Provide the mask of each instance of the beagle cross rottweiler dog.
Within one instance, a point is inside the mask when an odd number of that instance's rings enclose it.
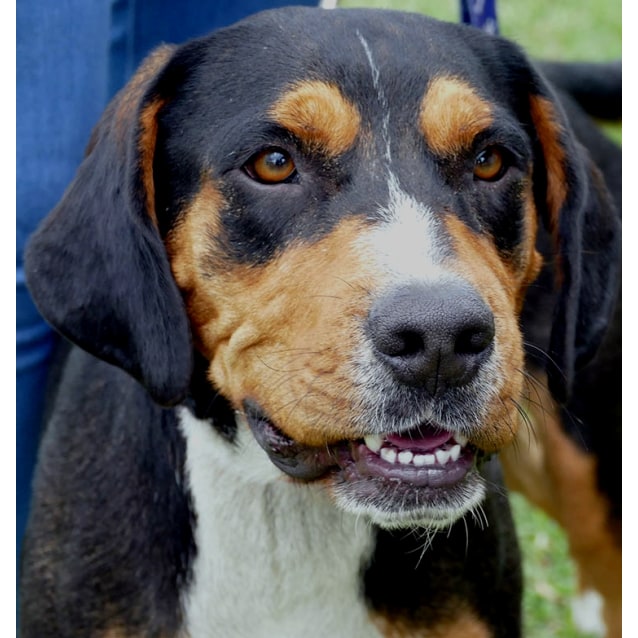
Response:
[[[41,312],[71,343],[55,370],[47,427],[42,441],[22,570],[21,629],[24,636],[169,637],[519,637],[521,580],[517,547],[496,453],[529,436],[541,392],[526,366],[525,343],[544,349],[552,403],[569,409],[587,362],[596,356],[613,312],[618,276],[619,218],[596,161],[581,144],[592,134],[581,113],[575,129],[555,89],[515,45],[477,30],[406,13],[360,10],[282,9],[257,15],[184,46],[164,46],[151,55],[98,122],[74,182],[31,240],[27,256],[28,282]],[[545,265],[554,271],[552,286],[532,291]],[[526,318],[540,326],[537,345],[520,328]],[[537,295],[548,308],[525,308]],[[525,457],[527,442],[514,450]]]

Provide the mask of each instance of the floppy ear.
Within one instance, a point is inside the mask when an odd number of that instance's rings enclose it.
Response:
[[[112,101],[94,131],[85,157],[64,197],[39,227],[28,245],[25,262],[28,286],[41,313],[59,332],[90,353],[124,369],[143,384],[155,400],[164,405],[174,404],[184,398],[190,379],[192,364],[192,348],[187,317],[179,291],[172,277],[168,260],[158,231],[154,208],[153,159],[157,126],[155,117],[164,103],[153,90],[153,83],[173,52],[173,47],[164,47],[151,54],[129,83]]]
[[[559,402],[565,402],[569,396],[575,373],[594,356],[611,319],[620,281],[620,217],[608,192],[602,175],[593,163],[587,150],[576,140],[560,105],[547,86],[540,78],[536,78],[534,93],[530,96],[531,118],[535,130],[537,150],[534,171],[534,184],[537,206],[553,239],[555,279],[558,292],[549,347],[548,376],[550,391]]]

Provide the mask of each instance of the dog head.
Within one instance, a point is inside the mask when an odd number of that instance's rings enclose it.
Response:
[[[97,127],[75,181],[31,241],[27,257],[28,282],[41,312],[59,331],[88,351],[128,371],[163,405],[179,403],[190,390],[194,351],[206,361],[208,381],[238,412],[238,427],[250,430],[275,465],[295,479],[321,481],[344,509],[388,527],[447,524],[478,504],[485,491],[475,460],[510,443],[518,427],[524,360],[518,321],[526,290],[542,266],[535,246],[539,223],[553,232],[560,271],[560,292],[551,347],[564,375],[557,391],[567,389],[574,368],[594,352],[609,308],[604,285],[610,275],[605,253],[616,239],[606,196],[549,88],[514,45],[475,30],[402,13],[289,9],[260,14],[205,38],[155,52],[111,104]],[[581,253],[594,242],[598,251],[585,265]]]

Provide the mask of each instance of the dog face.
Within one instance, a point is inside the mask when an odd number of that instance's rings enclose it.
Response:
[[[157,51],[110,106],[96,130],[75,183],[31,243],[28,259],[29,283],[44,315],[76,343],[138,377],[157,401],[170,404],[182,400],[190,383],[193,349],[207,361],[207,380],[238,412],[238,427],[249,429],[274,464],[294,479],[320,482],[343,508],[387,527],[448,524],[479,503],[485,492],[476,461],[510,442],[517,431],[524,362],[518,319],[526,290],[542,264],[535,247],[539,219],[554,233],[565,292],[557,316],[555,354],[568,365],[596,346],[594,338],[577,345],[572,325],[582,313],[588,271],[580,276],[580,239],[565,238],[563,228],[577,226],[601,200],[579,158],[557,102],[519,52],[506,42],[466,28],[393,12],[286,10],[264,13],[198,41]]]

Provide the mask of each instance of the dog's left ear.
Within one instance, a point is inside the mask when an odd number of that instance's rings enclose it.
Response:
[[[157,114],[164,104],[155,87],[157,79],[173,54],[173,47],[162,47],[150,55],[125,88],[111,102],[94,131],[85,158],[61,201],[40,226],[30,241],[25,257],[27,283],[40,312],[60,333],[92,354],[124,369],[143,384],[155,400],[164,405],[173,405],[185,396],[190,380],[193,356],[188,321],[181,295],[173,278],[158,228],[154,204],[153,160],[157,130]]]
[[[568,399],[575,373],[594,356],[611,319],[619,286],[620,217],[608,192],[602,175],[592,161],[587,150],[576,139],[560,104],[545,81],[534,72],[530,97],[530,110],[535,148],[534,186],[537,209],[553,239],[555,276],[558,293],[549,347],[548,378],[552,394],[562,404]]]

